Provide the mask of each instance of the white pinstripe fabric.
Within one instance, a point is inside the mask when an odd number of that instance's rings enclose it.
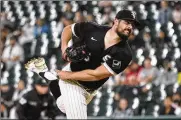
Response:
[[[57,99],[56,103],[59,109],[64,113],[66,113],[67,119],[87,119],[87,105],[92,99],[95,95],[95,92],[91,94],[89,93],[84,89],[78,85],[73,83],[69,83],[72,81],[67,82],[62,80],[59,80],[59,84],[61,92],[62,95]],[[68,64],[61,70],[67,71],[71,71],[70,66],[70,64]],[[73,42],[71,39],[68,43],[68,46],[70,46],[74,43]],[[74,27],[75,26],[72,26],[72,30]]]
[[[68,82],[61,80],[59,80],[59,84],[62,95],[61,96],[61,100],[57,99],[57,104],[59,108],[62,112],[63,109],[65,113],[66,112],[67,119],[87,119],[87,107],[86,98],[85,96],[87,93],[84,89],[79,86],[75,84],[72,84]],[[68,71],[70,71],[70,66],[69,64],[65,66],[63,70]],[[63,102],[63,104],[61,103],[59,102]]]

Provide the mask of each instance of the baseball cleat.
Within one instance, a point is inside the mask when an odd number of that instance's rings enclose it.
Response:
[[[39,73],[40,72],[44,72],[48,71],[48,68],[45,62],[44,58],[40,58],[36,59],[35,58],[33,59],[29,61],[27,61],[29,62],[25,64],[25,68],[28,70],[32,71],[33,72]]]

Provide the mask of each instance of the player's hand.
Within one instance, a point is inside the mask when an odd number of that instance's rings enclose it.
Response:
[[[66,52],[67,46],[62,46],[62,50],[61,48],[62,54],[62,58],[67,61],[70,61],[68,57],[67,58],[67,53]]]
[[[70,60],[68,56],[67,58],[67,53],[65,51],[62,55],[63,59],[69,62],[70,62]]]
[[[69,75],[70,75],[70,72],[66,71],[56,70],[56,72],[58,76],[61,80],[67,80]]]

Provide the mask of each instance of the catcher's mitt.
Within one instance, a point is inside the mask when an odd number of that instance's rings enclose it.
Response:
[[[90,54],[91,56],[90,51],[89,53],[86,47],[86,45],[81,45],[77,46],[72,46],[67,48],[65,52],[66,56],[65,54],[65,60],[67,60],[67,62],[69,58],[69,61],[73,62],[79,62],[83,61],[88,62],[90,59]]]

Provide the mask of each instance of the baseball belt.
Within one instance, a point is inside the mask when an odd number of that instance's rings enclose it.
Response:
[[[79,81],[71,80],[67,80],[65,81],[71,84],[76,85],[77,85],[86,91],[85,95],[84,95],[86,99],[86,103],[89,104],[90,102],[96,94],[97,90],[92,90],[88,88],[85,87],[79,83],[77,82]]]

